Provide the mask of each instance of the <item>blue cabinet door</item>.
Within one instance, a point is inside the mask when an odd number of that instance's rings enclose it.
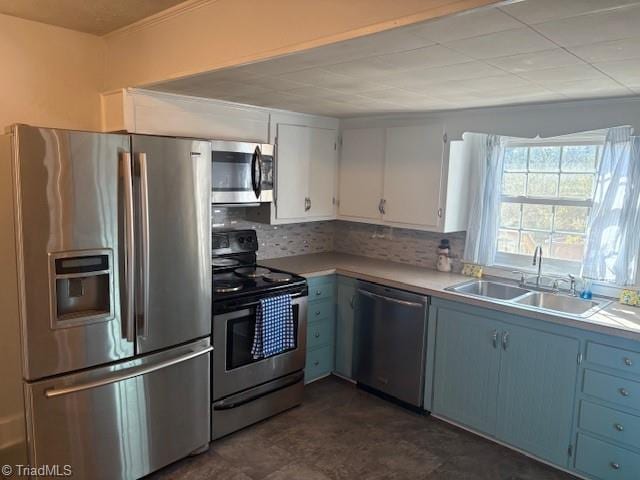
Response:
[[[501,334],[500,346],[503,350],[501,360],[498,399],[497,438],[558,465],[567,466],[568,458],[568,447],[571,441],[571,429],[578,367],[577,358],[579,351],[579,343],[576,339],[523,327],[511,325],[505,325]]]
[[[474,315],[439,306],[435,317],[437,321],[433,400],[433,412],[492,436],[495,430],[499,370],[501,351],[498,340],[504,324],[482,316]]]
[[[353,354],[354,330],[354,307],[356,288],[356,281],[352,279],[338,276],[337,295],[336,326],[336,334],[335,371],[340,375],[347,378],[353,378],[352,360]]]

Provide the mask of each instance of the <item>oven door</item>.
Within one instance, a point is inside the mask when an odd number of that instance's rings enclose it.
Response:
[[[213,379],[213,401],[218,400],[232,394],[257,386],[303,369],[305,364],[307,318],[307,296],[292,299],[294,324],[296,333],[296,344],[295,348],[267,358],[254,360],[251,354],[254,336],[256,316],[256,304],[225,313],[214,315],[214,326],[213,330],[214,344]]]
[[[273,179],[273,146],[241,142],[213,141],[212,146],[212,203],[217,204],[234,204],[267,202],[272,201]]]

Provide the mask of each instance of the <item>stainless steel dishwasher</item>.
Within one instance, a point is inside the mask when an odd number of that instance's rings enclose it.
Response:
[[[429,301],[428,297],[367,282],[358,282],[355,309],[355,379],[359,384],[384,393],[412,406],[422,407],[424,391],[426,336],[426,326]]]

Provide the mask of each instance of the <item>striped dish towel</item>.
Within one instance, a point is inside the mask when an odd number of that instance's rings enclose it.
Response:
[[[265,358],[277,354],[295,347],[293,312],[291,297],[290,295],[282,295],[280,296],[272,297],[261,299],[257,307],[254,340],[251,352],[254,359]]]

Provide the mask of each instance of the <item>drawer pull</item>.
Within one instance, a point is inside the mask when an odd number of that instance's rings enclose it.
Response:
[[[322,293],[322,291],[320,290],[316,290],[316,296],[320,296]]]
[[[319,338],[320,337],[320,333],[318,332],[317,331],[314,335],[315,338]]]
[[[633,364],[632,360],[630,358],[626,357],[623,360],[625,365],[628,366],[632,366]]]
[[[314,361],[314,366],[318,366],[319,365],[319,361],[315,360],[317,361]]]
[[[628,397],[630,394],[630,392],[624,388],[620,388],[619,391],[620,394],[624,397]]]
[[[615,429],[620,432],[624,431],[624,426],[622,424],[616,423],[615,422],[614,427]]]
[[[615,462],[610,462],[610,464],[611,468],[615,470],[619,470],[620,468],[621,467],[619,463]]]
[[[316,311],[315,314],[317,316],[319,316],[321,313],[321,311]]]

